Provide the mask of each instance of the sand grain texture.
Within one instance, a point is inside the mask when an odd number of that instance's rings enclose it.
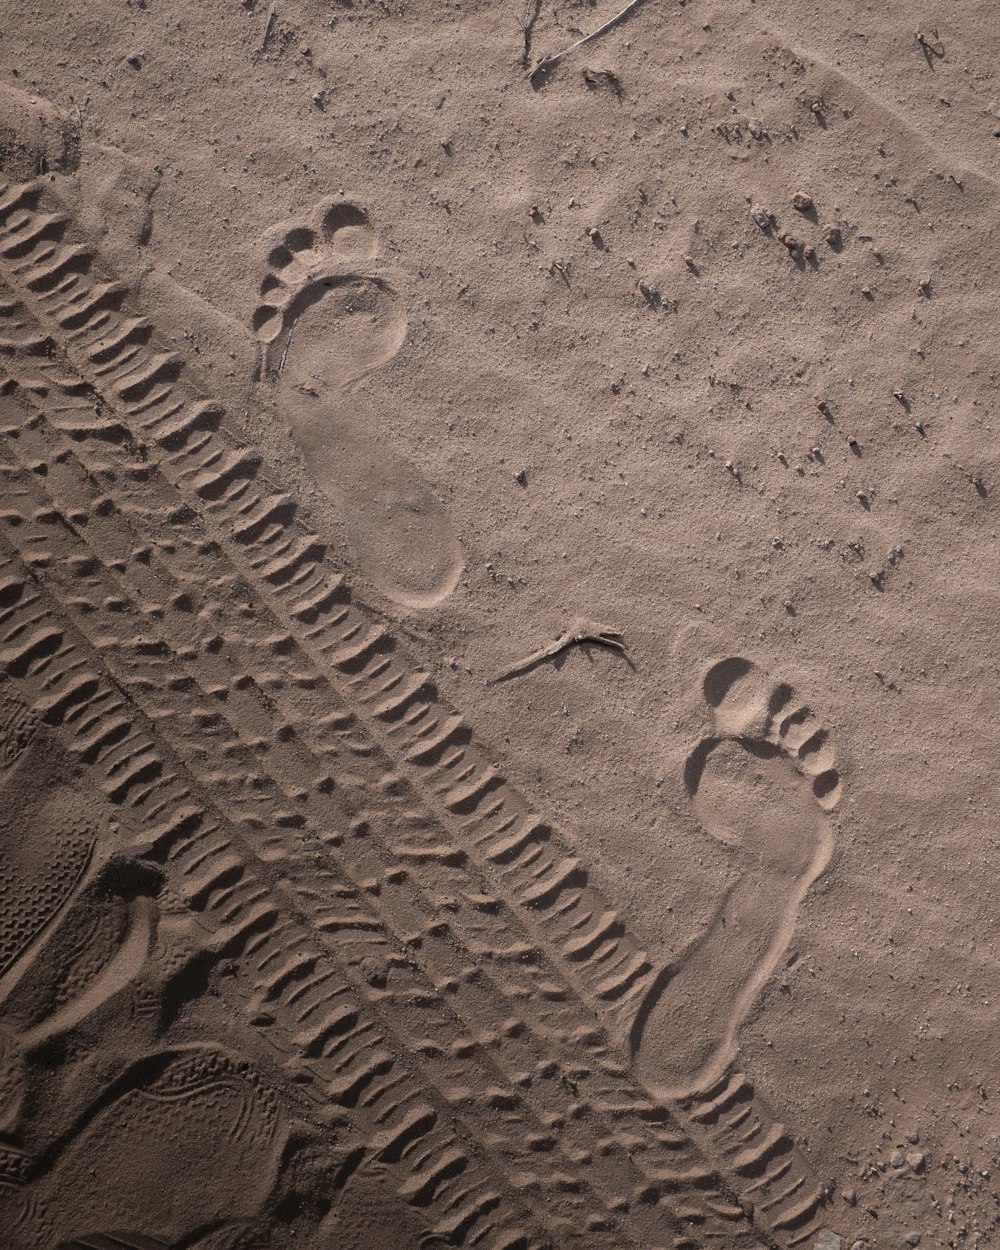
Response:
[[[614,16],[612,5],[442,6],[297,1],[208,5],[96,1],[82,10],[40,3],[4,14],[0,44],[0,1245],[16,1250],[262,1250],[470,1246],[483,1250],[990,1247],[999,1236],[996,904],[998,705],[996,367],[1000,24],[991,6],[643,2],[609,30],[552,60]]]

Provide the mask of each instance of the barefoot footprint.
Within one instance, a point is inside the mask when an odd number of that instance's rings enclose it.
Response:
[[[377,267],[378,242],[363,210],[348,202],[328,199],[317,206],[309,223],[277,226],[266,240],[266,271],[260,287],[261,302],[254,312],[253,327],[261,346],[259,379],[275,388],[278,409],[294,433],[309,468],[342,519],[348,538],[369,576],[386,594],[408,606],[431,606],[453,590],[461,568],[461,551],[448,517],[417,470],[387,446],[365,396],[351,388],[359,379],[392,360],[404,342],[408,323],[392,289]]]
[[[829,735],[785,683],[774,683],[750,661],[736,656],[713,664],[703,679],[703,694],[713,729],[686,758],[684,785],[699,821],[710,834],[739,851],[744,860],[743,876],[727,893],[706,932],[676,961],[661,972],[637,1020],[632,1037],[636,1068],[648,1085],[667,1097],[688,1094],[717,1080],[736,1053],[738,1031],[757,995],[789,944],[798,907],[810,886],[828,864],[832,844],[826,814],[838,803],[841,788]]]

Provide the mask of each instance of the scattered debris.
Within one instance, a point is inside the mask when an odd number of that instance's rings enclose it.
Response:
[[[612,70],[598,70],[585,67],[582,72],[585,83],[591,90],[604,89],[609,91],[619,100],[624,99],[625,93],[620,80]]]
[[[541,12],[541,0],[526,0],[524,13],[519,23],[523,36],[523,50],[521,60],[522,68],[526,70],[530,63],[532,42],[534,29]]]
[[[945,56],[945,49],[937,29],[928,33],[918,28],[913,36],[930,64],[934,58],[940,59]]]
[[[253,58],[253,64],[257,62],[266,50],[271,35],[275,17],[275,4],[271,3],[267,15],[261,44],[258,49]]]
[[[627,650],[623,634],[618,630],[593,626],[589,627],[582,621],[576,621],[571,629],[565,632],[549,645],[530,654],[486,681],[487,686],[495,684],[525,673],[573,646],[590,644],[602,646],[625,654]]]
[[[762,231],[770,232],[775,222],[775,218],[765,209],[762,206],[754,204],[749,211],[752,218]]]
[[[789,252],[793,261],[798,262],[802,259],[803,251],[803,245],[801,241],[793,235],[788,233],[784,233],[779,236],[780,241],[786,248]]]
[[[631,0],[628,4],[605,23],[590,34],[585,36],[554,56],[543,58],[530,73],[529,77],[535,87],[543,85],[549,73],[558,66],[560,62],[578,48],[593,41],[616,26],[641,4],[643,0]]]
[[[283,371],[296,323],[297,322],[293,320],[289,328],[288,333],[279,361],[277,370],[279,374]]]
[[[641,279],[638,284],[639,291],[649,306],[655,310],[659,310],[662,305],[662,298],[658,289],[655,285],[649,284]]]

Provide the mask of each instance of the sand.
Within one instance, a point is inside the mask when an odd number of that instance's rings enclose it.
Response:
[[[609,30],[552,60],[613,17],[615,6],[290,0],[170,4],[158,0],[6,6],[0,27],[0,1244],[3,1250],[564,1250],[880,1250],[1000,1245],[997,899],[1000,694],[997,396],[1000,32],[995,6],[645,0]]]

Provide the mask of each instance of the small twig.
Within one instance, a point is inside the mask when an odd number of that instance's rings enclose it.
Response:
[[[518,661],[515,664],[486,680],[485,684],[489,686],[523,674],[574,645],[593,644],[602,646],[625,653],[626,647],[623,634],[619,631],[608,628],[593,628],[589,629],[579,626],[565,632],[553,642]]]
[[[285,364],[296,322],[297,321],[293,321],[289,329],[285,344],[280,357],[277,370],[279,374],[283,371]]]
[[[945,49],[936,28],[929,34],[918,28],[915,32],[915,38],[928,58],[932,56],[942,58],[945,54]]]
[[[526,0],[524,15],[518,24],[522,32],[524,43],[522,58],[522,68],[527,69],[531,59],[531,49],[534,27],[540,15],[542,0]]]
[[[615,95],[618,100],[622,100],[626,96],[621,83],[616,74],[609,70],[598,70],[585,67],[582,72],[584,80],[588,87],[592,89],[605,88]]]
[[[585,36],[554,56],[543,58],[527,76],[533,80],[537,78],[542,79],[564,59],[575,50],[596,39],[610,30],[618,24],[641,4],[643,0],[631,0],[628,4],[610,19],[590,34]]]
[[[253,63],[257,63],[267,47],[270,38],[275,16],[275,5],[273,2],[269,8],[267,16],[261,44],[258,49],[253,58]]]

